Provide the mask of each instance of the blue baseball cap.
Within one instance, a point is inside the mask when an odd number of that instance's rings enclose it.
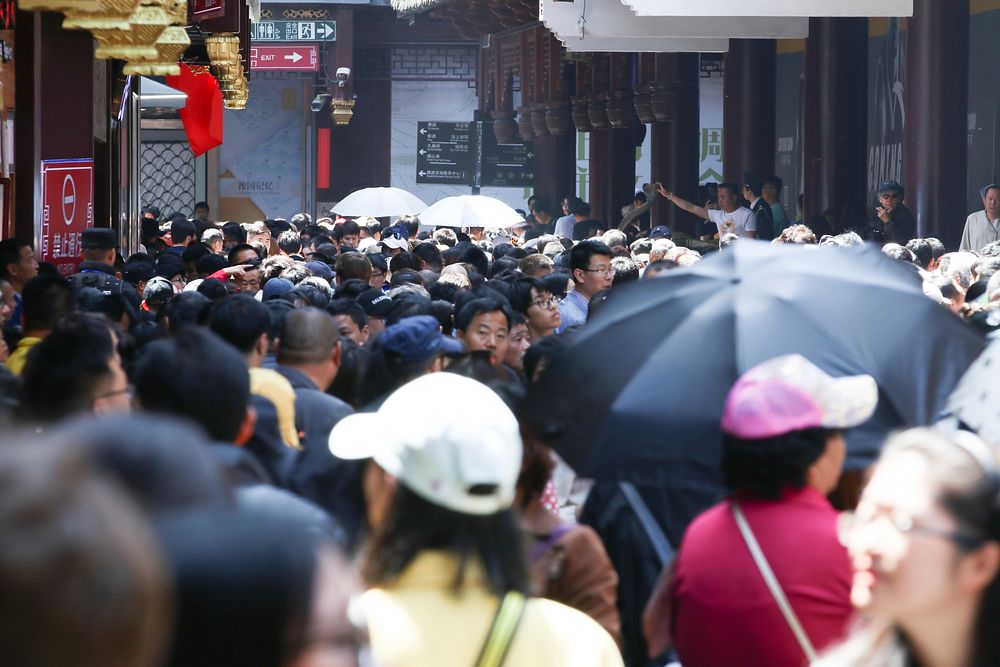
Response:
[[[663,225],[659,225],[652,228],[649,234],[649,239],[666,238],[671,238],[671,231],[668,226]]]
[[[329,265],[321,261],[308,261],[305,265],[314,275],[325,279],[330,280],[334,278],[334,272]]]
[[[271,278],[264,284],[262,295],[262,300],[267,301],[273,298],[279,297],[291,291],[295,286],[290,280],[279,278]]]
[[[460,354],[464,349],[460,342],[441,333],[438,319],[428,315],[420,315],[402,319],[397,323],[386,328],[378,337],[382,347],[400,356],[405,364],[418,363],[429,360],[438,354]]]
[[[879,195],[889,193],[895,193],[899,195],[903,194],[904,190],[898,182],[894,180],[890,180],[881,184],[877,192]]]

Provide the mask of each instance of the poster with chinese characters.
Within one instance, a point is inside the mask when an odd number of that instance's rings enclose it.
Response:
[[[94,159],[85,159],[47,160],[41,162],[41,218],[38,230],[38,244],[40,260],[54,264],[62,276],[74,274],[80,260],[82,231],[93,226],[93,199]]]
[[[723,74],[720,67],[716,72],[703,67],[700,83],[700,151],[699,184],[718,183],[723,180],[723,100],[724,95]]]
[[[225,140],[220,149],[219,219],[249,221],[280,217],[287,219],[305,209],[304,193],[305,177],[303,135],[303,113],[310,113],[308,107],[302,105],[302,88],[305,80],[282,77],[269,78],[274,72],[255,72],[251,74],[252,93],[246,109],[225,111]]]

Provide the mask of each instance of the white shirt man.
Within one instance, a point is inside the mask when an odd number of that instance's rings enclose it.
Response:
[[[978,252],[987,245],[1000,240],[1000,185],[991,184],[983,189],[981,193],[984,206],[984,210],[972,214],[967,218],[960,245],[960,251],[969,251]]]
[[[738,187],[732,184],[723,183],[719,187],[718,195],[719,209],[710,210],[687,201],[659,186],[658,192],[680,208],[703,219],[712,221],[718,226],[720,239],[730,232],[744,238],[756,238],[756,220],[753,212],[749,209],[740,205]]]
[[[743,238],[756,238],[756,221],[753,212],[745,207],[739,207],[730,212],[719,209],[718,210],[706,209],[710,220],[716,224],[719,230],[720,238],[732,232]]]

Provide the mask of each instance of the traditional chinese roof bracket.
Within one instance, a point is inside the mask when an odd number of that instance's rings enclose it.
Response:
[[[64,15],[63,28],[89,30],[97,43],[95,57],[102,59],[120,59],[128,61],[125,73],[173,75],[180,73],[176,62],[190,42],[183,28],[187,15],[187,0],[19,0],[19,7],[23,10],[61,11]]]

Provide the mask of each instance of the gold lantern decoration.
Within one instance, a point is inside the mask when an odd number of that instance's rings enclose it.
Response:
[[[331,102],[331,118],[336,126],[345,126],[349,124],[353,116],[353,110],[355,106],[355,99],[333,99]]]
[[[211,63],[211,71],[218,81],[223,96],[224,106],[229,109],[245,109],[249,95],[249,87],[240,52],[240,45],[238,37],[231,33],[215,33],[206,38],[205,43]]]

